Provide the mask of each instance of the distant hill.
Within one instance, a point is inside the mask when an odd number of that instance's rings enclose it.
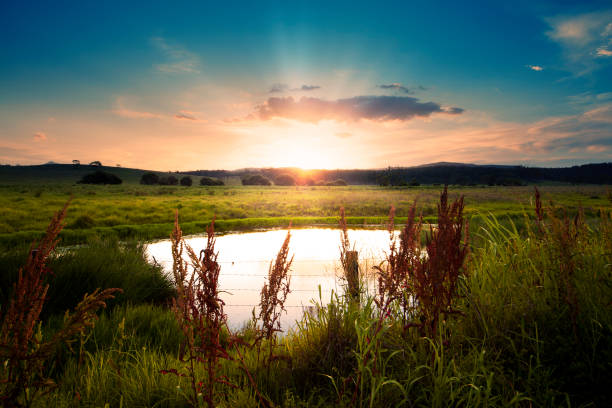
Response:
[[[85,175],[100,170],[116,175],[127,184],[138,184],[143,173],[151,172],[148,170],[106,166],[92,166],[84,164],[77,166],[70,164],[64,164],[48,163],[43,165],[21,166],[14,166],[0,165],[0,184],[20,184],[24,183],[31,184],[62,183],[76,183]],[[166,172],[152,171],[160,176],[170,174]],[[183,174],[171,173],[179,178],[185,175]],[[194,178],[194,184],[199,181]]]
[[[504,185],[520,185],[538,183],[559,183],[612,184],[612,163],[602,163],[560,168],[548,168],[501,165],[481,165],[458,163],[441,162],[411,167],[391,167],[384,169],[304,170],[297,168],[254,168],[235,170],[199,170],[173,174],[178,178],[187,175],[194,176],[194,186],[199,183],[198,178],[203,176],[217,178],[233,184],[239,183],[240,178],[255,174],[260,174],[272,180],[281,175],[290,175],[300,184],[305,185],[320,182],[329,182],[340,179],[345,180],[348,184],[385,185],[397,186],[413,184]],[[30,166],[14,166],[0,165],[0,184],[41,183],[61,182],[76,183],[85,175],[99,169],[116,175],[128,184],[138,184],[143,173],[151,170],[116,167],[62,164],[46,164]],[[166,172],[153,171],[161,176],[170,174]]]
[[[589,164],[585,165],[561,168],[548,168],[502,165],[483,165],[443,162],[411,167],[397,167],[382,169],[316,170],[304,170],[297,168],[277,168],[243,169],[230,171],[224,170],[199,170],[186,173],[195,175],[221,178],[228,177],[242,177],[253,174],[261,174],[273,180],[281,174],[288,174],[292,176],[301,184],[322,181],[332,181],[338,179],[344,179],[348,184],[395,185],[405,185],[413,183],[426,184],[448,184],[471,185],[479,184],[492,185],[521,185],[533,183],[575,183],[598,184],[612,184],[612,163]]]

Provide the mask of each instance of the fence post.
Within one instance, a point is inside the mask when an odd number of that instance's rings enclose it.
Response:
[[[345,257],[346,255],[346,260],[345,264],[346,266],[345,275],[347,280],[349,297],[353,300],[359,301],[360,293],[359,267],[358,260],[358,251],[347,251]]]

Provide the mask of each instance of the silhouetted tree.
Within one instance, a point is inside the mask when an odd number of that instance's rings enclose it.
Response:
[[[258,185],[269,186],[272,184],[270,180],[264,176],[257,174],[253,175],[247,176],[246,177],[242,179],[242,184],[245,185]]]
[[[91,166],[95,166],[99,167],[102,166],[101,162],[99,161],[94,161],[88,164]]]
[[[328,186],[346,186],[348,185],[346,181],[342,179],[337,179],[326,183],[325,185]]]
[[[159,183],[159,177],[157,174],[150,172],[146,173],[144,173],[141,177],[140,184],[147,185],[154,185]]]
[[[86,175],[77,183],[84,184],[121,184],[122,180],[117,176],[113,174],[98,170],[98,171]]]
[[[185,176],[180,179],[180,184],[183,186],[191,186],[193,182],[191,177],[187,176]]]
[[[292,186],[296,185],[295,179],[289,174],[282,174],[278,176],[277,176],[274,181],[275,184],[281,186]]]
[[[221,186],[225,184],[222,180],[209,177],[202,177],[200,180],[200,185],[205,186]]]
[[[78,160],[72,160],[72,164],[73,168],[79,168],[80,166],[80,161]]]
[[[178,180],[175,176],[171,175],[170,175],[166,177],[161,177],[159,180],[159,184],[162,185],[178,185]]]

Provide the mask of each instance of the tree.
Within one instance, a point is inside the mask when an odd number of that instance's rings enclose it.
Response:
[[[342,179],[337,179],[326,183],[326,186],[346,186],[348,185],[346,181]]]
[[[88,164],[91,166],[101,167],[102,165],[100,161],[94,161]]]
[[[95,172],[86,175],[77,183],[82,184],[110,184],[114,185],[121,184],[122,180],[117,176],[113,174],[99,170]]]
[[[222,180],[208,177],[202,177],[200,180],[200,185],[205,186],[221,186],[225,184]]]
[[[157,174],[150,172],[143,174],[140,181],[140,184],[147,185],[154,185],[159,183],[159,177]]]
[[[80,161],[75,159],[76,160],[72,160],[72,164],[73,168],[79,168],[80,164]]]
[[[278,176],[277,176],[274,181],[275,184],[281,186],[292,186],[296,185],[295,179],[289,174],[282,174]]]
[[[178,185],[178,180],[175,176],[171,175],[170,175],[166,177],[161,177],[159,180],[159,184],[162,185]]]
[[[259,174],[257,174],[253,175],[247,176],[242,179],[242,184],[245,185],[256,185],[269,186],[272,184],[270,180],[264,176]]]
[[[180,179],[180,184],[183,186],[191,186],[193,183],[192,178],[188,176],[185,176]]]

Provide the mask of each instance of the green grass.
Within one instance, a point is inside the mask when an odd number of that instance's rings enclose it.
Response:
[[[115,299],[109,302],[109,307],[128,303],[134,305],[145,303],[156,304],[167,304],[175,294],[174,286],[169,279],[162,271],[161,267],[149,264],[142,245],[135,243],[120,243],[115,240],[92,240],[85,246],[62,251],[50,260],[49,267],[52,273],[48,278],[50,285],[48,296],[43,312],[47,316],[60,313],[75,306],[82,298],[85,293],[91,293],[97,288],[121,288],[124,292],[117,295]],[[18,268],[26,262],[28,250],[16,249],[0,254],[0,305],[6,303],[17,276]]]
[[[413,201],[417,199],[426,221],[434,221],[440,187],[398,188],[387,188],[371,186],[329,187],[257,187],[229,186],[221,187],[143,186],[139,185],[101,186],[72,185],[65,182],[45,185],[0,185],[0,206],[5,209],[0,216],[0,246],[7,248],[27,244],[42,235],[49,219],[69,198],[73,196],[66,220],[67,224],[61,236],[65,245],[84,243],[93,237],[146,240],[169,237],[175,210],[179,209],[181,224],[186,234],[202,233],[212,218],[216,216],[218,231],[232,231],[285,226],[291,221],[297,226],[320,224],[336,226],[339,207],[344,206],[350,224],[381,224],[385,220],[391,205],[395,206],[399,217],[405,216]],[[529,208],[533,187],[450,187],[451,196],[465,194],[467,216],[489,214],[520,219],[525,209]],[[582,206],[589,217],[596,216],[600,209],[612,208],[612,202],[608,197],[608,186],[546,186],[540,188],[546,198],[572,211]]]
[[[456,307],[462,312],[441,321],[436,338],[421,337],[416,329],[404,332],[399,319],[389,317],[381,326],[371,297],[364,295],[359,305],[340,294],[333,294],[330,303],[317,299],[293,330],[278,339],[269,373],[257,349],[240,346],[242,358],[260,393],[279,407],[416,407],[605,406],[612,398],[612,224],[605,189],[598,187],[563,187],[542,187],[543,196],[565,206],[571,214],[582,203],[591,219],[570,243],[556,232],[554,218],[545,221],[549,232],[540,232],[533,218],[521,210],[529,205],[531,188],[450,190],[465,193],[472,216],[472,250]],[[63,252],[51,261],[52,276],[48,314],[43,324],[44,336],[50,336],[61,320],[60,312],[97,287],[123,287],[125,292],[101,316],[82,348],[60,350],[48,369],[60,387],[37,401],[37,406],[69,406],[186,407],[189,388],[186,377],[161,373],[172,368],[184,373],[185,364],[180,358],[182,334],[167,303],[173,291],[158,269],[147,264],[141,246],[110,240],[90,240],[89,245]],[[399,215],[418,193],[421,206],[433,206],[440,192],[430,189],[389,190],[377,188],[351,187],[324,189],[200,188],[221,199],[228,190],[251,212],[251,206],[271,205],[281,197],[308,207],[312,201],[336,200],[356,212],[387,198],[399,203]],[[217,407],[251,407],[262,406],[234,348],[229,350],[232,359],[224,361],[220,371],[238,388],[219,386]],[[218,220],[220,228],[251,228],[282,224],[293,217],[289,215]],[[6,300],[11,277],[24,259],[23,249],[2,254],[1,292]],[[381,202],[379,210],[383,213],[352,218],[354,225],[384,220],[387,209]],[[295,218],[306,223],[336,222],[335,214]],[[120,193],[108,188],[104,199],[131,199],[126,190]],[[183,221],[184,229],[205,227],[206,220]],[[196,199],[195,191],[175,189],[187,201]],[[252,326],[236,333],[246,340],[254,338]],[[573,265],[569,279],[563,273],[569,262]],[[601,218],[594,215],[599,208],[608,209]],[[575,301],[568,297],[569,289],[575,294]],[[138,191],[150,191],[144,187],[133,187]],[[588,199],[598,203],[587,207]],[[96,211],[87,212],[95,220]]]

